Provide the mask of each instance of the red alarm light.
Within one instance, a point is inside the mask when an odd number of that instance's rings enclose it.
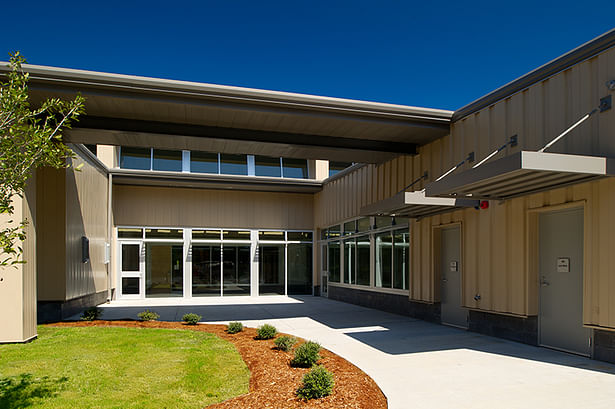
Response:
[[[488,209],[489,207],[489,201],[481,201],[479,206],[481,210],[482,209]]]

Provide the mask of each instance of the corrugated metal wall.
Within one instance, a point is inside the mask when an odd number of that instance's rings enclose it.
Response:
[[[565,203],[586,204],[586,232],[584,318],[586,324],[615,328],[615,294],[615,267],[610,264],[610,252],[615,239],[615,217],[610,214],[615,206],[615,179],[606,179],[501,202],[492,202],[488,210],[467,209],[411,222],[412,257],[410,299],[428,302],[438,301],[438,278],[433,266],[433,228],[455,222],[461,223],[463,234],[463,304],[470,308],[517,315],[536,315],[538,311],[538,278],[531,246],[535,244],[533,220],[529,215],[536,209],[546,210]],[[598,105],[600,98],[610,94],[605,85],[615,71],[615,49],[611,49],[455,123],[452,127],[452,134],[420,148],[417,156],[399,158],[378,166],[370,165],[328,183],[315,199],[316,228],[322,228],[358,216],[360,207],[391,196],[422,174],[426,169],[429,173],[429,180],[433,180],[466,157],[472,150],[479,161],[513,135],[518,134],[519,145],[500,153],[498,158],[520,149],[537,150]],[[615,109],[595,115],[553,147],[552,152],[615,156]],[[420,190],[426,183],[420,182],[412,189]],[[473,298],[480,294],[479,302]]]
[[[84,163],[80,171],[75,171],[72,166],[65,171],[66,183],[66,300],[107,290],[107,276],[106,267],[104,263],[105,243],[107,239],[107,196],[108,182],[107,175],[101,170],[79,157],[72,162],[74,166]],[[82,248],[81,239],[84,235],[89,239],[90,255],[90,260],[87,264],[82,262]]]
[[[132,186],[115,185],[113,193],[113,202],[114,222],[116,226],[207,227],[290,229],[313,230],[313,194],[307,194],[193,189]]]
[[[38,243],[36,256],[38,265],[38,274],[37,285],[39,301],[64,301],[66,296],[66,253],[65,248],[66,226],[66,194],[66,178],[64,169],[41,168],[37,172],[37,213],[38,217],[37,236]]]

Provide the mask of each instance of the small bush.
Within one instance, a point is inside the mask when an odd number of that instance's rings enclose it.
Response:
[[[318,365],[305,374],[302,380],[303,384],[296,392],[297,396],[305,400],[324,397],[330,395],[335,384],[333,374],[322,366]]]
[[[99,319],[102,315],[103,311],[99,308],[95,306],[88,308],[83,312],[81,316],[81,320],[88,321],[93,321]]]
[[[138,318],[142,321],[155,321],[159,319],[161,317],[156,312],[150,311],[149,309],[137,314]]]
[[[277,333],[277,329],[272,325],[268,324],[265,324],[257,328],[257,339],[264,340],[271,339],[275,337]]]
[[[284,351],[289,351],[292,347],[297,341],[298,340],[294,337],[288,336],[282,336],[276,339],[275,339],[274,343],[277,349]]]
[[[203,317],[194,313],[188,313],[183,315],[182,320],[186,323],[190,325],[196,325],[201,319]]]
[[[243,324],[240,322],[230,322],[227,326],[227,330],[226,328],[227,333],[232,334],[238,333],[242,331],[243,331]]]
[[[312,341],[308,341],[296,348],[294,352],[294,357],[291,361],[291,366],[304,367],[310,367],[316,363],[321,357],[319,353],[321,346],[317,343]]]

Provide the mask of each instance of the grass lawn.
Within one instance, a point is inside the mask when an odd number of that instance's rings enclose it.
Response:
[[[86,327],[80,328],[64,328],[38,327],[38,340],[25,344],[0,345],[0,409],[35,408],[69,408],[73,409],[96,408],[200,408],[248,392],[249,370],[232,344],[211,334],[184,330]]]

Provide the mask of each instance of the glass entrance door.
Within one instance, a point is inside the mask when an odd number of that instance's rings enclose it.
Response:
[[[250,274],[251,268],[250,255],[251,245],[233,245],[223,244],[223,295],[250,295]]]
[[[192,296],[221,296],[221,267],[222,263],[221,254],[221,244],[192,244]]]
[[[184,269],[183,254],[183,243],[146,242],[145,247],[145,277],[146,281],[145,292],[145,297],[183,297],[183,273]]]
[[[267,245],[260,245],[259,250],[259,295],[285,295],[285,244],[269,244]]]
[[[142,298],[144,291],[143,268],[143,261],[141,251],[142,247],[142,243],[137,241],[132,242],[120,242],[120,275],[121,281],[119,286],[121,298]]]

